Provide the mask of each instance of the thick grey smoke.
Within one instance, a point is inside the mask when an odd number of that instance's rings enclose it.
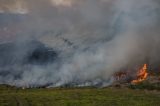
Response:
[[[27,0],[12,1],[0,0],[0,11],[3,11],[3,14],[11,14],[5,16],[5,18],[11,15],[17,15],[7,23],[7,30],[5,25],[0,26],[4,30],[10,31],[12,28],[17,27],[13,32],[16,34],[11,33],[8,39],[4,38],[4,33],[0,34],[2,42],[13,42],[13,47],[11,46],[9,50],[2,47],[1,52],[5,52],[2,57],[7,61],[1,61],[0,72],[0,83],[20,86],[33,87],[46,85],[47,86],[59,86],[67,84],[83,86],[94,85],[98,85],[105,86],[111,83],[113,74],[123,69],[132,69],[144,63],[148,63],[153,68],[157,68],[160,62],[159,56],[160,52],[160,38],[159,34],[160,32],[160,2],[157,0],[65,0]],[[46,51],[54,51],[53,55],[43,58],[52,58],[54,61],[43,59],[37,61],[43,61],[38,64],[28,59],[28,54],[33,54],[37,47],[43,51],[47,48],[52,48]],[[40,57],[44,55],[49,53],[48,52],[40,53]],[[19,5],[25,8],[16,8],[17,4]],[[0,15],[0,19],[4,20]],[[6,44],[1,46],[8,46]],[[18,20],[18,23],[14,22]],[[15,25],[10,24],[11,22]],[[56,58],[52,57],[56,56]]]

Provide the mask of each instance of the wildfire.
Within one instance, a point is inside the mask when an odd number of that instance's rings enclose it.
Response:
[[[126,78],[127,74],[126,72],[118,72],[114,74],[114,77],[116,81],[118,81],[122,80]]]
[[[146,80],[146,79],[148,75],[147,71],[148,69],[147,68],[147,64],[143,64],[145,65],[137,72],[137,79],[132,81],[131,83],[134,84],[140,83],[141,82],[145,80]]]

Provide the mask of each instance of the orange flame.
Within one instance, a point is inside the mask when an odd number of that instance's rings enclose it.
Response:
[[[131,83],[134,84],[140,83],[141,82],[145,80],[146,80],[147,76],[148,78],[147,68],[147,64],[143,64],[145,65],[138,71],[137,75],[137,79],[132,81]]]

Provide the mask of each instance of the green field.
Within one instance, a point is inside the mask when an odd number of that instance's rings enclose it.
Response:
[[[156,91],[140,90],[135,90],[124,88],[105,88],[101,89],[95,88],[60,88],[40,89],[25,89],[25,90],[3,86],[1,86],[0,89],[0,106],[160,106],[160,92]]]

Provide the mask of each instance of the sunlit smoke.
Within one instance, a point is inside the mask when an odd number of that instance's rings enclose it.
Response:
[[[28,12],[27,5],[26,7],[26,2],[22,0],[16,0],[18,1],[12,0],[6,0],[8,1],[4,0],[1,0],[0,3],[1,3],[0,6],[0,13],[8,12],[8,13],[23,14],[27,14]]]
[[[52,5],[61,6],[66,6],[70,7],[72,5],[73,1],[74,0],[52,0],[50,1],[54,4]]]

